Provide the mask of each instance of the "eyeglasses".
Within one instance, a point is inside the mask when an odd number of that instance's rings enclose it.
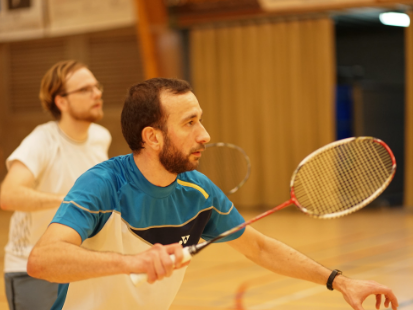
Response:
[[[95,84],[97,85],[91,85],[85,86],[79,89],[78,89],[68,92],[61,94],[61,96],[67,96],[74,93],[78,93],[82,95],[88,95],[92,96],[95,89],[101,92],[103,92],[103,86],[99,83]]]

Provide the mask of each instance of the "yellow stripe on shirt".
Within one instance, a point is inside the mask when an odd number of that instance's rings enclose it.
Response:
[[[180,185],[190,187],[195,189],[201,192],[205,198],[206,199],[210,198],[209,197],[209,194],[203,189],[199,186],[195,184],[183,181],[178,179],[177,181]]]

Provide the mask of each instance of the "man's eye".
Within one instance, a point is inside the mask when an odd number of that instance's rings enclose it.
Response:
[[[79,92],[87,93],[85,92],[91,92],[92,88],[91,86],[86,86],[88,87],[84,87],[80,89],[79,88]]]

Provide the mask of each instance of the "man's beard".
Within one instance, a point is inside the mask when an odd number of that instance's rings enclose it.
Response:
[[[80,111],[75,111],[69,102],[69,113],[73,119],[74,119],[78,121],[84,121],[93,123],[98,121],[102,119],[103,117],[103,110],[101,110],[100,108],[99,113],[93,113],[89,110],[90,111],[78,112]]]
[[[188,171],[191,171],[197,168],[199,164],[199,160],[194,161],[196,162],[191,162],[189,158],[192,153],[200,150],[204,150],[206,148],[201,144],[195,148],[190,151],[188,155],[186,155],[173,145],[168,137],[167,133],[163,133],[164,143],[163,149],[159,155],[159,159],[161,163],[167,171],[171,173],[178,174]]]

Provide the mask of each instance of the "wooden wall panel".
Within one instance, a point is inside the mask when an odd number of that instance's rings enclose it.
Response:
[[[61,38],[46,39],[39,40],[18,42],[10,44],[10,69],[9,73],[10,79],[10,107],[11,111],[17,113],[31,111],[41,111],[41,107],[39,103],[38,97],[41,79],[45,72],[45,68],[49,68],[55,63],[65,58],[65,40]]]
[[[128,88],[132,85],[144,80],[143,67],[139,49],[136,43],[136,35],[132,33],[130,34],[111,36],[106,35],[90,36],[88,41],[89,61],[88,60],[89,67],[96,77],[104,86],[104,103],[106,107],[122,107]]]
[[[406,208],[413,210],[413,25],[411,24],[406,30],[405,42],[406,46],[406,97],[405,130],[405,169],[404,192],[404,204]],[[411,11],[409,14],[411,20],[413,20],[413,14]]]
[[[204,112],[204,123],[211,136],[213,142],[228,142],[236,144],[245,149],[252,162],[252,171],[250,179],[242,189],[230,198],[239,205],[248,207],[262,205],[267,206],[274,205],[287,199],[289,195],[289,180],[294,169],[305,156],[319,147],[335,139],[334,102],[334,92],[335,82],[334,75],[333,22],[327,18],[318,19],[236,23],[214,27],[200,27],[191,31],[191,50],[193,86]]]

